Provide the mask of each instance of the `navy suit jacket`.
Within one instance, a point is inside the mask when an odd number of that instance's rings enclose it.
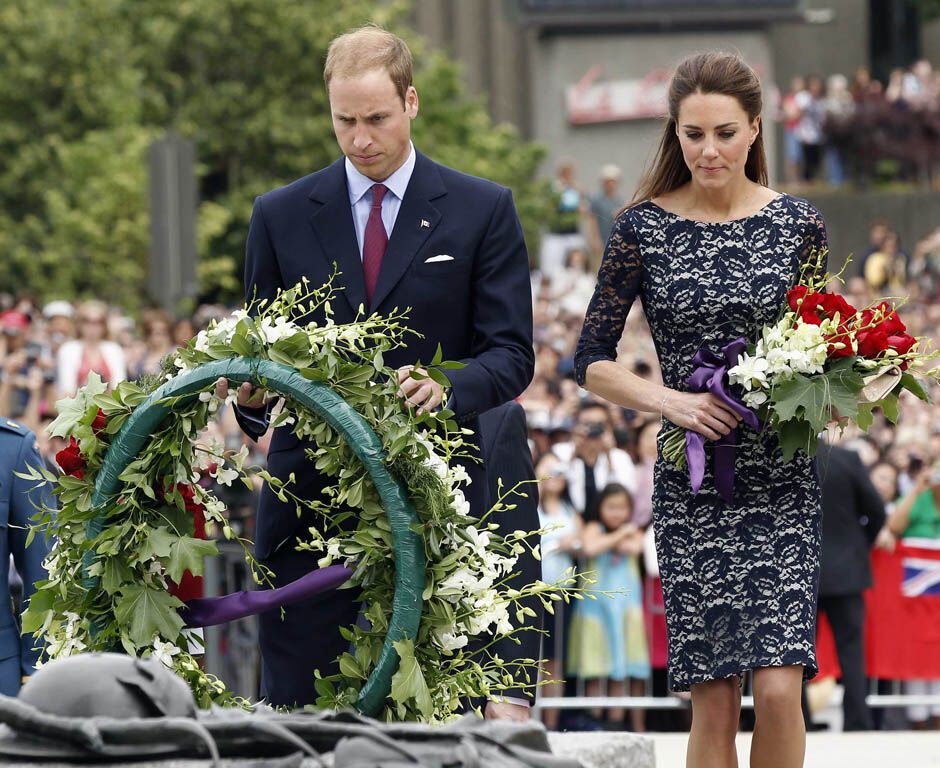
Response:
[[[500,494],[499,480],[502,479],[502,494],[522,483],[517,492],[504,500],[506,504],[515,505],[515,509],[493,515],[489,520],[498,524],[498,534],[505,537],[517,530],[535,531],[540,528],[538,509],[538,489],[528,438],[526,413],[518,402],[509,402],[487,412],[480,420],[483,449],[487,456],[487,473],[488,509],[498,501]],[[536,660],[540,658],[541,632],[544,611],[539,598],[531,597],[523,603],[535,613],[535,618],[526,617],[522,625],[512,616],[513,626],[525,626],[531,628],[513,635],[517,643],[511,638],[501,638],[489,649],[490,653],[510,662],[526,658]],[[542,578],[541,562],[527,549],[519,557],[512,576],[506,581],[509,587],[520,589]],[[532,698],[535,689],[524,690],[525,676],[522,670],[511,666],[509,670],[519,686],[503,691],[502,695],[520,698]]]
[[[439,343],[445,358],[465,362],[466,368],[447,372],[452,385],[451,406],[460,422],[476,431],[478,415],[521,394],[533,376],[532,309],[528,259],[521,228],[509,189],[437,164],[418,151],[415,166],[387,246],[370,310],[379,313],[409,308],[408,326],[424,337],[409,336],[406,347],[385,355],[385,363],[393,368],[432,359]],[[312,288],[327,282],[336,265],[341,273],[337,283],[343,289],[332,307],[335,323],[352,322],[366,299],[361,262],[347,186],[344,157],[328,167],[256,199],[246,249],[246,300],[274,297],[278,289],[290,287],[306,276]],[[256,533],[256,552],[263,559],[314,520],[297,517],[293,505],[284,504],[265,489],[259,506]],[[294,471],[299,481],[294,491],[311,498],[324,483],[303,456],[303,445],[285,429],[276,430],[268,456],[269,471],[281,478]],[[485,475],[479,464],[468,467],[473,481],[467,495],[479,515],[485,502]],[[437,255],[448,255],[453,259],[427,263]],[[324,322],[322,311],[305,319]]]
[[[859,594],[872,585],[869,550],[886,520],[884,503],[870,480],[870,474],[856,453],[824,441],[820,445],[816,460],[822,488],[822,534],[821,567],[819,594],[824,597],[843,595]]]
[[[42,563],[49,551],[49,546],[43,535],[36,535],[28,548],[26,542],[31,519],[40,506],[53,506],[55,502],[48,483],[34,488],[34,482],[18,478],[14,472],[28,472],[28,466],[42,467],[44,462],[37,448],[35,435],[24,426],[0,417],[0,596],[0,693],[14,697],[19,690],[21,676],[32,674],[39,652],[33,647],[39,642],[30,636],[21,636],[18,622],[13,612],[9,595],[8,564],[11,553],[23,584],[24,605],[35,591],[34,582],[46,579],[47,575]]]

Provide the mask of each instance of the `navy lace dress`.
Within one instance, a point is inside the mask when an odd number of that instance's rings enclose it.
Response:
[[[819,485],[813,461],[802,453],[785,465],[776,438],[769,430],[761,433],[740,425],[733,502],[727,504],[715,490],[711,446],[706,442],[706,473],[700,492],[693,496],[688,475],[661,460],[662,435],[675,425],[665,419],[654,476],[653,522],[666,608],[670,688],[680,691],[705,681],[731,677],[755,668],[803,664],[806,678],[816,674],[815,638],[821,515]],[[717,352],[727,343],[743,335],[752,340],[761,325],[774,321],[803,263],[827,244],[824,223],[816,208],[803,200],[782,194],[750,217],[721,223],[706,223],[683,218],[647,201],[621,214],[610,236],[576,354],[576,373],[582,385],[588,365],[599,360],[614,360],[628,312],[639,295],[654,340],[666,387],[684,391],[695,353],[704,345]]]

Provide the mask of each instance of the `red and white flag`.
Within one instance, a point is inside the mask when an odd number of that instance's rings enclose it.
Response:
[[[873,587],[865,592],[866,607],[865,640],[866,672],[869,677],[884,679],[940,679],[940,539],[901,539],[893,553],[873,549],[871,556]],[[829,628],[825,620],[820,620],[817,644],[821,676],[840,674]]]

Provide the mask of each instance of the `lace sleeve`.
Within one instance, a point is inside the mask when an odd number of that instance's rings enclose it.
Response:
[[[599,360],[616,360],[618,346],[629,310],[640,290],[642,282],[642,268],[639,244],[629,213],[625,212],[618,218],[608,241],[593,296],[589,305],[575,355],[575,370],[577,381],[583,387],[588,366]]]
[[[821,279],[827,271],[828,265],[828,243],[826,225],[820,213],[815,207],[809,206],[808,214],[803,239],[803,246],[801,256],[801,272],[811,275],[816,279]]]

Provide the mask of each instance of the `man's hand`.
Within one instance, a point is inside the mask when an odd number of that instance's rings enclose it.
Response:
[[[422,368],[417,369],[413,366],[405,366],[398,369],[398,375],[400,387],[398,393],[400,397],[404,398],[409,407],[418,407],[418,415],[429,412],[440,405],[443,399],[443,390],[442,386],[428,377],[426,369]],[[411,374],[414,370],[428,378],[416,379],[411,378]]]
[[[531,713],[531,707],[523,705],[507,702],[491,701],[487,702],[484,712],[485,719],[490,720],[508,720],[516,722],[526,722],[530,719]]]
[[[259,408],[265,406],[266,390],[262,388],[255,388],[251,382],[244,382],[239,386],[237,396],[237,403],[240,407],[253,408]],[[228,395],[229,391],[229,382],[226,378],[221,378],[216,382],[215,393],[217,397],[224,401]]]

